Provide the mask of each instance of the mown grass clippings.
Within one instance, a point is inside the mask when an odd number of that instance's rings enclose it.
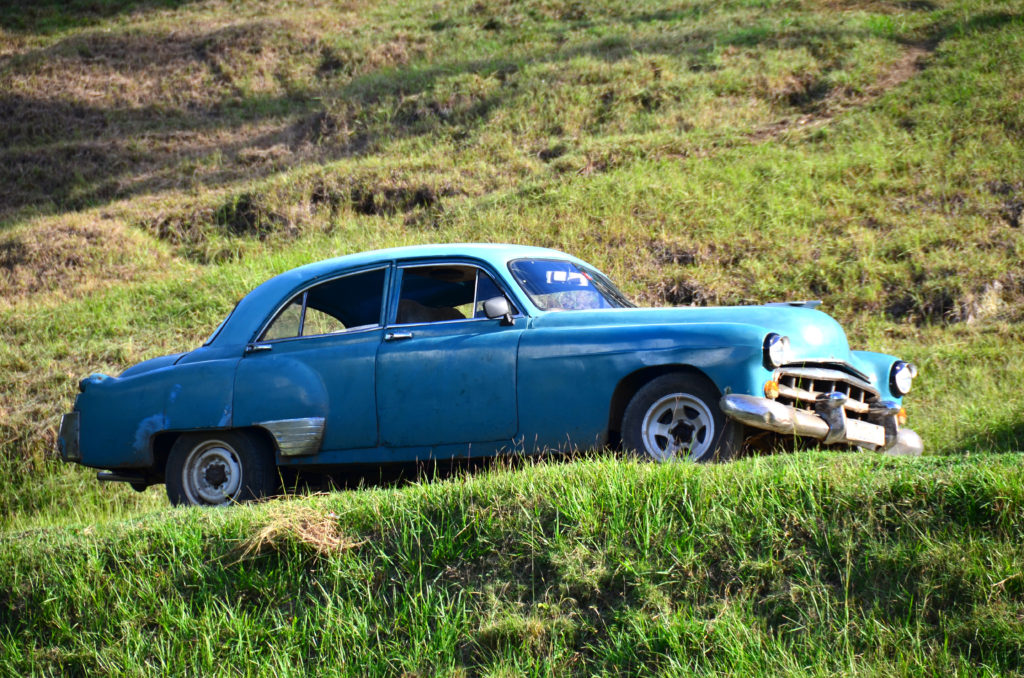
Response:
[[[272,552],[287,552],[291,548],[319,556],[327,556],[348,549],[357,548],[366,542],[356,540],[344,534],[340,529],[338,516],[334,513],[321,511],[311,506],[296,505],[287,502],[277,503],[265,513],[265,524],[239,546],[239,560],[247,560]]]

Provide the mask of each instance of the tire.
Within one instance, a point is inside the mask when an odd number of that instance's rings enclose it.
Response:
[[[657,377],[639,389],[627,406],[623,417],[621,433],[623,448],[656,461],[688,460],[700,462],[731,459],[741,450],[744,436],[743,426],[725,416],[718,405],[720,395],[716,387],[704,377],[690,373],[675,373]]]
[[[276,489],[276,468],[272,453],[264,442],[254,436],[237,431],[213,432],[181,435],[175,442],[169,454],[165,476],[166,489],[169,500],[174,505],[220,506],[259,499],[273,494]]]

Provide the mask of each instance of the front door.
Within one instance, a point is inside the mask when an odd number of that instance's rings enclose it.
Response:
[[[448,264],[411,265],[400,267],[395,307],[377,356],[376,397],[382,445],[393,447],[512,441],[518,429],[516,402],[516,368],[519,339],[527,319],[518,316],[510,326],[499,319],[488,319],[482,310],[484,300],[504,294],[486,271],[473,265],[456,263]]]

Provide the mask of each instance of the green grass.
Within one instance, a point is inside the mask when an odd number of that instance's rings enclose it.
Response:
[[[7,673],[254,675],[273,671],[291,675],[722,675],[886,675],[1013,674],[1022,672],[1024,583],[1020,571],[1024,497],[1020,455],[895,460],[872,456],[815,454],[751,459],[723,466],[653,465],[602,459],[530,466],[390,490],[365,490],[222,511],[164,510],[108,526],[81,525],[8,535],[0,543],[0,648],[0,669]]]
[[[1021,591],[1016,577],[1024,414],[1024,75],[1024,15],[1018,2],[992,0],[693,2],[576,1],[355,3],[109,1],[0,8],[0,475],[0,673],[251,673],[280,672],[511,675],[526,673],[707,673],[1019,674]],[[162,488],[100,487],[90,472],[58,463],[53,452],[58,416],[70,408],[79,377],[197,346],[242,295],[272,274],[328,256],[392,245],[459,241],[513,242],[558,247],[596,263],[642,304],[727,304],[816,297],[845,325],[853,346],[901,355],[923,368],[906,406],[933,459],[907,462],[817,453],[715,467],[645,467],[608,460],[538,466],[447,482],[214,512],[168,511]],[[322,554],[294,535],[305,517],[327,535],[367,543]],[[272,540],[243,559],[238,550],[270,523]]]

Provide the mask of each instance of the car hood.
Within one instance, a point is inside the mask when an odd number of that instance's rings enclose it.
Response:
[[[736,306],[732,307],[643,308],[550,312],[534,319],[533,326],[538,328],[579,327],[719,325],[716,336],[728,338],[728,329],[723,325],[741,325],[759,329],[765,334],[773,332],[790,337],[793,359],[850,362],[852,358],[845,333],[837,321],[823,312],[802,307],[778,306]]]

